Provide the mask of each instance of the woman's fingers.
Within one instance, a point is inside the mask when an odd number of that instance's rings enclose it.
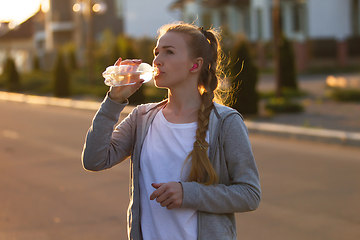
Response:
[[[120,66],[121,64],[121,67],[117,69],[117,73],[121,75],[123,75],[123,79],[120,81],[123,83],[132,83],[131,85],[118,87],[111,87],[110,91],[110,95],[109,95],[111,99],[117,102],[122,103],[128,98],[137,90],[139,89],[144,81],[144,80],[140,79],[140,75],[135,73],[137,69],[137,67],[141,64],[142,60],[138,59],[130,59],[122,60],[122,58],[120,58],[115,62],[114,66]]]
[[[127,59],[122,61],[121,60],[120,65],[138,65],[142,63],[142,60],[140,59]]]
[[[114,66],[119,66],[122,60],[121,56],[115,63]]]
[[[181,183],[177,182],[170,182],[163,184],[152,184],[153,187],[158,189],[151,194],[150,199],[151,200],[157,199],[155,200],[163,207],[167,207],[168,210],[173,209],[179,207],[181,207],[182,203],[183,192],[182,188]]]

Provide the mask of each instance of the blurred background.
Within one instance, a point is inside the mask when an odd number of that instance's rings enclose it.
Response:
[[[220,29],[222,34],[221,42],[224,53],[223,89],[231,88],[235,90],[226,103],[244,115],[261,177],[263,200],[258,210],[253,213],[237,214],[239,239],[360,239],[360,189],[359,185],[360,149],[360,0],[354,0],[80,0],[0,0],[0,239],[126,239],[126,209],[128,202],[128,161],[104,173],[92,174],[83,170],[79,160],[85,135],[97,108],[108,90],[101,73],[118,59],[140,59],[151,64],[153,57],[152,50],[156,44],[157,30],[162,25],[176,21],[194,23],[199,27]],[[151,84],[145,84],[129,99],[130,105],[122,115],[120,121],[136,104],[164,100],[168,91],[156,88]]]

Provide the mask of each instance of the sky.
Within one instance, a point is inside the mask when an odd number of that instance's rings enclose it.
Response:
[[[15,21],[16,23],[20,23],[22,22],[31,16],[36,12],[39,10],[40,2],[44,0],[0,0],[0,21]]]
[[[154,1],[144,0],[124,0],[125,10],[124,14],[125,18],[125,22],[124,25],[126,33],[133,37],[150,36],[156,36],[158,28],[164,24],[178,20],[180,20],[179,12],[170,12],[168,9],[170,4],[176,1],[172,0],[158,0]],[[0,0],[0,21],[14,21],[15,25],[24,21],[30,17],[39,10],[41,1],[46,3],[49,0]]]
[[[177,11],[169,11],[169,6],[176,1],[174,0],[155,0],[151,1],[147,0],[125,0],[125,21],[124,25],[126,33],[131,36],[138,37],[146,36],[155,37],[157,34],[157,29],[163,25],[169,23],[180,20],[180,13]]]

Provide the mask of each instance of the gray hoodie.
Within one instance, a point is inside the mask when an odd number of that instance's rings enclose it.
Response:
[[[235,212],[244,212],[256,210],[260,202],[261,195],[258,171],[253,156],[247,130],[242,117],[236,110],[215,103],[215,107],[210,114],[209,133],[210,141],[209,158],[220,179],[219,184],[208,186],[194,182],[181,182],[183,187],[183,202],[181,207],[197,209],[198,214],[198,239],[210,240],[215,239],[236,239],[236,233]],[[88,170],[95,171],[105,170],[123,161],[131,155],[131,174],[130,201],[128,211],[128,233],[129,239],[142,239],[140,220],[139,166],[141,149],[148,129],[156,114],[167,102],[166,100],[160,103],[154,103],[137,106],[121,123],[114,128],[121,112],[127,104],[119,104],[106,97],[102,103],[100,108],[94,117],[92,125],[88,131],[82,157],[83,167]]]

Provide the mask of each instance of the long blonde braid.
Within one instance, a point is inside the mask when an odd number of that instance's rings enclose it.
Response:
[[[208,152],[209,144],[206,140],[206,136],[209,125],[210,113],[214,106],[213,102],[215,94],[214,93],[218,86],[218,82],[217,71],[218,71],[221,51],[219,44],[218,35],[215,31],[211,30],[205,31],[193,25],[184,23],[166,25],[160,29],[159,36],[161,36],[167,32],[177,32],[185,34],[190,37],[186,38],[189,49],[189,53],[195,58],[202,57],[203,63],[198,82],[198,87],[202,100],[198,114],[198,128],[196,132],[196,139],[193,150],[189,154],[185,162],[192,160],[191,161],[191,169],[187,181],[195,181],[206,185],[210,185],[218,183],[218,176],[211,163],[208,156]]]

